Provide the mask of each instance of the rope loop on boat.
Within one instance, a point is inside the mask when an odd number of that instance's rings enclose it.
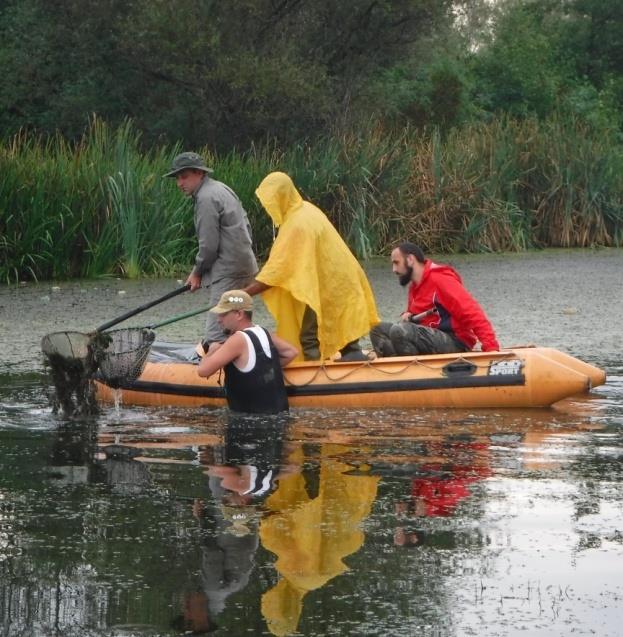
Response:
[[[412,366],[420,366],[432,371],[439,371],[441,367],[427,364],[414,357],[411,361],[407,362],[403,367],[395,370],[387,370],[376,367],[373,363],[376,359],[364,361],[352,367],[340,376],[331,376],[328,372],[328,366],[324,362],[316,368],[315,372],[310,379],[303,383],[293,383],[287,376],[286,372],[287,368],[284,371],[284,379],[290,386],[297,387],[304,387],[313,383],[321,372],[324,372],[325,377],[332,382],[338,382],[344,380],[357,371],[364,367],[368,367],[381,374],[390,375],[398,375],[403,373]],[[453,362],[463,362],[471,364],[476,368],[488,369],[489,364],[479,364],[471,360],[459,355]]]

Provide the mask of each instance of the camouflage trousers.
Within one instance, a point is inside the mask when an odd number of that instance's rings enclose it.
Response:
[[[378,356],[385,357],[408,355],[466,352],[470,349],[452,334],[433,328],[405,321],[395,323],[382,322],[371,329],[370,336],[373,348]]]

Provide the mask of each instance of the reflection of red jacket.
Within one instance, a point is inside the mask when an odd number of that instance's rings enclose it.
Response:
[[[463,286],[460,275],[448,265],[436,264],[427,258],[424,265],[423,278],[419,284],[411,283],[408,295],[408,311],[413,314],[418,314],[435,307],[439,314],[433,314],[421,320],[421,324],[439,329],[446,332],[453,332],[458,339],[471,349],[479,340],[483,351],[499,351],[499,345],[492,326],[481,307]]]
[[[412,479],[412,498],[421,498],[425,505],[424,515],[432,517],[452,515],[460,502],[472,494],[468,486],[491,475],[489,467],[474,467],[465,466],[451,468],[449,475],[445,476],[433,476]],[[432,465],[424,465],[421,469],[439,470],[442,466]]]
[[[468,487],[469,483],[475,481],[475,479],[470,481],[463,479],[450,478],[446,479],[438,478],[430,478],[428,479],[414,479],[412,485],[412,496],[415,498],[422,498],[425,504],[424,515],[428,517],[449,516],[453,514],[460,501],[469,496],[471,493]]]

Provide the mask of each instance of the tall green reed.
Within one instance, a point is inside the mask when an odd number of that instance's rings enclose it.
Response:
[[[444,132],[387,129],[377,124],[281,149],[270,143],[217,156],[207,148],[200,149],[215,170],[215,176],[235,189],[249,214],[258,255],[265,256],[273,241],[272,225],[253,193],[264,176],[275,169],[290,174],[303,196],[324,210],[357,255],[363,258],[387,251],[396,241],[407,239],[420,243],[426,250],[443,252],[519,250],[547,246],[621,245],[623,241],[623,148],[617,137],[565,117],[555,116],[545,121],[499,118]],[[114,129],[96,118],[78,144],[69,144],[58,135],[47,139],[23,132],[0,144],[0,281],[119,275],[131,277],[187,272],[196,250],[191,202],[180,194],[172,180],[161,178],[180,146],[143,147],[139,133],[129,121]]]
[[[560,246],[621,245],[623,186],[623,148],[615,137],[589,128],[569,118],[556,117],[543,121],[502,118],[486,123],[479,123],[449,132],[440,148],[434,135],[419,140],[412,177],[411,200],[416,202],[416,221],[405,222],[404,227],[431,249],[446,251],[479,251],[524,250],[531,247]]]
[[[26,278],[44,279],[95,276],[155,274],[170,273],[190,262],[193,242],[192,215],[189,204],[160,177],[179,147],[142,151],[139,135],[128,122],[114,130],[96,118],[81,141],[71,146],[58,135],[47,140],[23,133],[0,145],[0,167],[5,177],[0,188],[0,279],[8,282]]]
[[[405,190],[410,170],[410,148],[408,131],[388,131],[372,123],[360,131],[347,133],[318,140],[313,145],[301,144],[287,150],[282,159],[285,171],[290,173],[304,197],[312,201],[325,211],[357,255],[363,259],[376,254],[385,247],[390,230],[390,220],[399,214],[405,203]]]

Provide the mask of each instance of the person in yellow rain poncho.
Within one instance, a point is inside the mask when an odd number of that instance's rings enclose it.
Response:
[[[369,331],[379,320],[373,294],[363,269],[324,213],[311,203],[303,200],[289,176],[281,172],[273,172],[263,179],[255,194],[279,231],[266,263],[245,291],[251,295],[261,293],[268,309],[277,321],[277,335],[294,344],[299,342],[304,360],[325,360],[340,351],[343,360],[366,360],[358,344],[358,339]]]
[[[303,599],[308,592],[321,588],[329,581],[348,570],[342,559],[361,549],[365,537],[359,525],[369,514],[377,493],[379,477],[370,475],[345,475],[353,468],[336,458],[346,449],[340,445],[326,444],[322,445],[318,495],[312,499],[308,494],[303,474],[296,474],[281,478],[277,490],[266,500],[266,508],[270,513],[260,522],[260,538],[263,546],[277,556],[275,567],[281,576],[279,582],[262,596],[261,609],[269,630],[274,635],[283,636],[296,633],[303,607]],[[294,451],[290,458],[296,465],[303,461],[302,449]]]

